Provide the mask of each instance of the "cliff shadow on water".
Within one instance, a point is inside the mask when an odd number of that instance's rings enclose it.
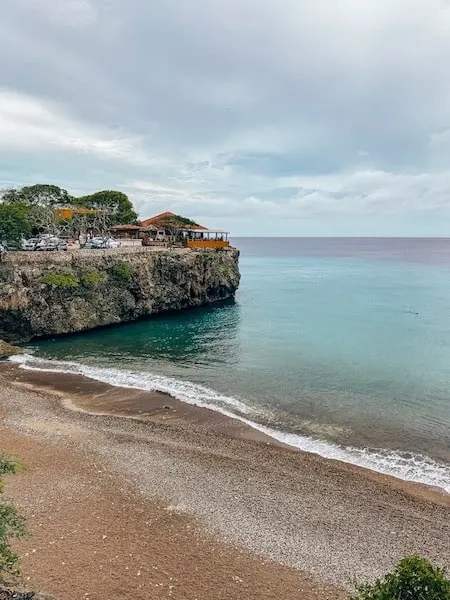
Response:
[[[237,250],[164,250],[148,248],[125,248],[120,250],[63,252],[53,253],[11,253],[0,265],[0,338],[8,341],[23,342],[37,338],[76,333],[106,326],[134,321],[154,315],[214,304],[221,301],[233,299],[240,280]]]
[[[111,367],[111,359],[123,368],[150,370],[158,363],[165,364],[169,363],[175,368],[187,368],[191,366],[208,365],[232,361],[239,356],[239,340],[240,306],[233,298],[207,306],[177,311],[171,311],[114,326],[106,326],[88,331],[58,336],[48,336],[30,342],[24,347],[40,358],[56,359],[81,363],[94,363],[99,366]]]

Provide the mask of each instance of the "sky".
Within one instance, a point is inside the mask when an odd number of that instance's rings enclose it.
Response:
[[[78,195],[102,189],[118,189],[128,194],[143,219],[169,209],[209,226],[229,230],[233,235],[388,236],[450,235],[450,0],[154,0],[2,0],[0,27],[0,188],[52,182]]]

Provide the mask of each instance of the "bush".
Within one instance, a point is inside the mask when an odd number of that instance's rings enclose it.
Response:
[[[104,280],[104,276],[97,271],[91,271],[84,273],[81,277],[81,282],[84,287],[91,289],[95,288],[101,284]]]
[[[390,574],[372,584],[356,585],[357,594],[350,600],[450,600],[450,581],[443,570],[433,566],[430,562],[417,556],[405,557]]]
[[[74,274],[68,273],[49,273],[44,276],[44,283],[53,287],[61,289],[75,289],[79,287],[79,283],[77,278]]]
[[[133,278],[134,272],[134,267],[129,263],[123,261],[119,261],[110,267],[109,272],[110,276],[115,280],[120,283],[124,283],[128,282]]]
[[[13,538],[19,538],[25,536],[25,521],[23,517],[19,515],[13,507],[6,503],[0,501],[0,584],[5,582],[5,577],[10,577],[18,574],[18,555],[11,550],[10,541]],[[13,459],[0,455],[0,475],[8,473],[13,474],[17,472],[18,468],[18,463]],[[0,494],[3,494],[3,482],[0,477]]]

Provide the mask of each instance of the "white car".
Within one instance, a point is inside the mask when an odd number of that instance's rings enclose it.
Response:
[[[120,242],[111,238],[93,238],[86,244],[85,248],[98,249],[109,249],[116,248],[120,247]]]
[[[39,240],[38,238],[31,238],[22,242],[22,250],[27,251],[32,251],[36,249],[36,245],[38,244]]]
[[[88,239],[84,245],[83,248],[89,249],[102,247],[103,242],[103,238],[99,237],[93,237],[95,238]]]
[[[121,245],[122,244],[118,241],[111,238],[110,238],[106,240],[105,239],[105,243],[104,248],[112,249],[113,248],[119,248]]]

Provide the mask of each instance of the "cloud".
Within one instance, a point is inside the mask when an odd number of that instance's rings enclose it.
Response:
[[[0,89],[0,148],[4,151],[22,151],[26,153],[38,151],[57,152],[61,150],[78,154],[82,153],[94,156],[98,158],[140,165],[152,163],[141,146],[139,140],[113,136],[113,132],[96,128],[75,120],[60,110],[58,106],[45,101],[25,96],[21,94]]]
[[[316,231],[334,232],[340,216],[366,231],[380,218],[376,232],[383,233],[382,219],[389,219],[399,233],[420,232],[421,216],[427,213],[427,233],[440,230],[443,215],[449,215],[450,95],[447,68],[450,52],[450,8],[447,0],[365,0],[334,0],[325,6],[311,0],[188,0],[184,1],[127,0],[3,0],[0,27],[0,54],[9,59],[0,61],[0,139],[1,179],[22,181],[37,176],[49,181],[63,181],[78,189],[116,187],[129,191],[144,216],[165,207],[238,226],[238,219],[253,219],[257,233],[276,223],[278,233],[290,232],[290,219],[305,231],[312,222]],[[351,229],[340,224],[342,234]]]
[[[31,11],[42,16],[55,24],[72,27],[84,26],[98,22],[98,13],[97,4],[92,0],[64,0],[64,3],[57,0],[30,0],[28,4]]]

